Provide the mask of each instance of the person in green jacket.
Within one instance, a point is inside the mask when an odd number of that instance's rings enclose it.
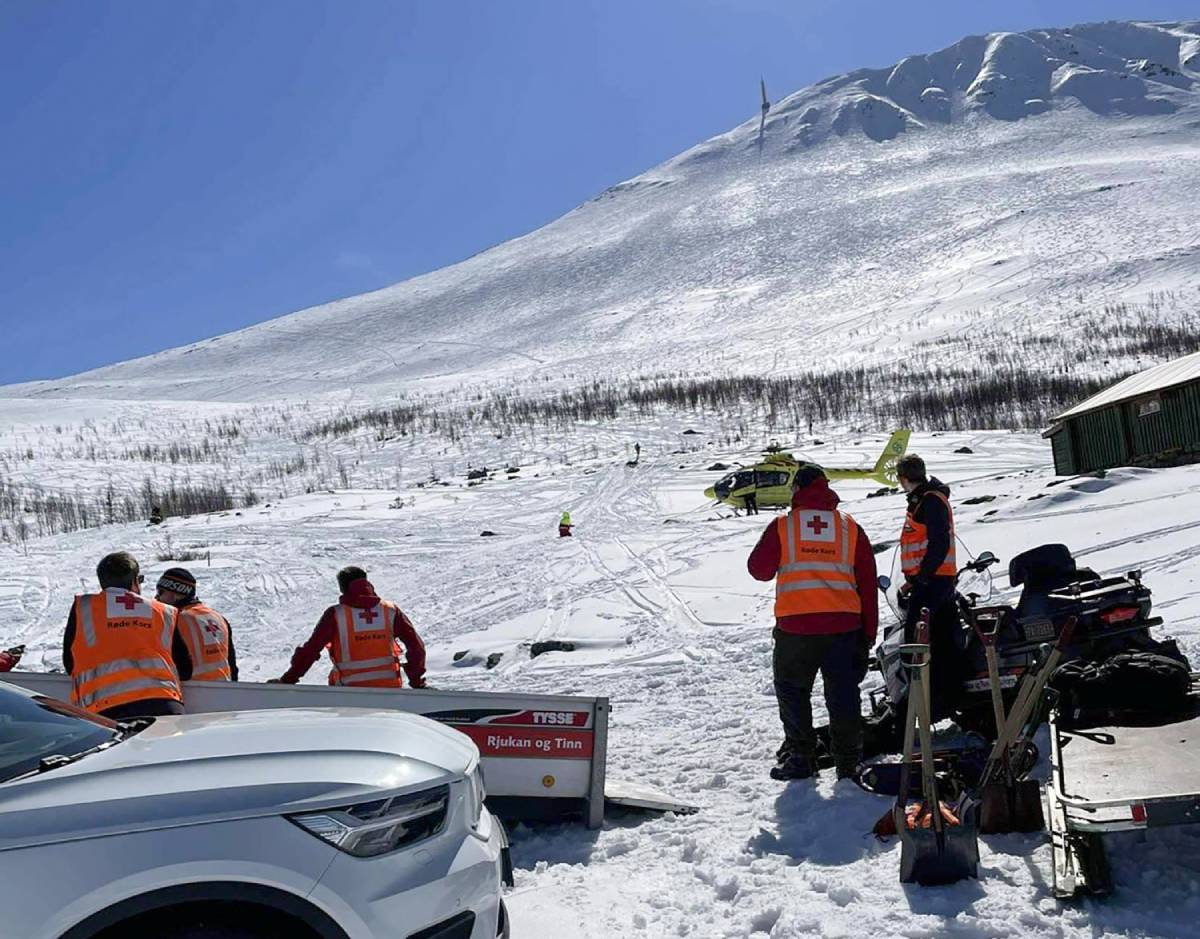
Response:
[[[560,537],[568,537],[572,536],[572,531],[573,525],[571,520],[571,516],[569,512],[563,512],[560,518],[558,529]]]

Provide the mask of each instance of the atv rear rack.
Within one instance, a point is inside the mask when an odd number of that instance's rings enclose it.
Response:
[[[1045,787],[1054,871],[1054,893],[1065,900],[1082,894],[1105,895],[1114,889],[1102,836],[1107,833],[1200,823],[1200,673],[1194,673],[1190,713],[1178,720],[1151,726],[1106,726],[1081,729],[1066,729],[1057,710],[1050,716],[1051,776]]]

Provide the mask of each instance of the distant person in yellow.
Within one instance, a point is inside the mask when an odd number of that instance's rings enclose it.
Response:
[[[572,522],[570,512],[562,512],[558,526],[559,537],[568,537],[572,536],[572,528],[574,527]]]

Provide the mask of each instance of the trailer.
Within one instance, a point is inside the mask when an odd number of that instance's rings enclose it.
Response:
[[[1114,890],[1103,835],[1107,833],[1200,823],[1200,672],[1192,675],[1191,708],[1178,719],[1165,723],[1135,726],[1104,726],[1070,729],[1056,711],[1050,716],[1051,774],[1045,788],[1053,863],[1054,894],[1066,900],[1084,894],[1105,895]]]
[[[503,818],[522,820],[580,818],[592,829],[603,823],[606,800],[606,756],[610,706],[608,698],[511,693],[363,688],[233,682],[184,682],[185,706],[189,714],[282,708],[348,707],[409,712],[439,721],[470,737],[479,749],[487,787],[489,808]],[[625,807],[665,811],[695,811],[693,807],[646,788],[613,783],[607,802]],[[47,696],[69,701],[72,680],[63,673],[6,672],[2,680]]]

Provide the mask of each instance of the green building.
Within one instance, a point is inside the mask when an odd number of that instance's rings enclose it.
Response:
[[[1200,461],[1200,356],[1199,352],[1154,367],[1129,377],[1056,417],[1053,424],[1043,435],[1051,440],[1056,474],[1071,475],[1126,465],[1158,466]]]

